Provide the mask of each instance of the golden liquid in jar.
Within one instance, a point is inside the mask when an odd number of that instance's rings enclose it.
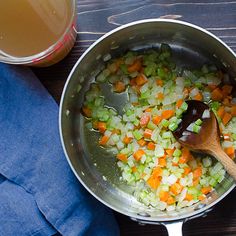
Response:
[[[34,55],[44,51],[56,43],[65,32],[69,24],[70,24],[73,11],[72,1],[68,0],[0,0],[0,51],[5,54],[15,57],[25,57]]]

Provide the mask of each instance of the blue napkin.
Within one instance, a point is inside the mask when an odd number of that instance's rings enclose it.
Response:
[[[0,63],[0,128],[1,132],[0,139],[0,148],[1,152],[0,157],[0,197],[0,235],[51,235],[58,231],[63,235],[114,236],[119,235],[119,230],[111,211],[101,204],[89,194],[77,180],[70,169],[64,156],[59,138],[58,127],[58,106],[52,98],[34,75],[28,68],[19,67]],[[18,234],[20,225],[24,226],[24,233]],[[31,217],[36,220],[27,220]]]

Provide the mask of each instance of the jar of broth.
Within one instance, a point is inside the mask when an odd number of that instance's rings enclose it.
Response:
[[[13,0],[4,0],[0,2],[0,62],[3,62],[13,64],[20,64],[34,66],[49,66],[56,63],[64,58],[69,52],[75,43],[76,35],[76,0],[23,0],[19,1]]]

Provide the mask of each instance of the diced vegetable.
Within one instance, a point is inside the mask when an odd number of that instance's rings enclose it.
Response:
[[[200,118],[188,125],[187,130],[183,133],[183,137],[193,132],[197,134],[201,131],[201,127],[205,119],[209,118],[212,111],[216,115],[219,125],[222,138],[221,142],[223,150],[231,158],[235,158],[236,138],[236,98],[233,98],[233,87],[230,83],[229,76],[220,71],[214,66],[204,66],[199,70],[183,70],[172,61],[171,50],[168,45],[162,44],[160,50],[148,50],[141,52],[129,52],[118,58],[111,58],[110,54],[105,67],[98,75],[85,95],[85,99],[80,112],[86,117],[84,128],[91,132],[97,132],[96,135],[91,135],[91,143],[96,136],[101,149],[110,153],[110,158],[114,157],[121,172],[121,179],[134,190],[134,197],[144,204],[162,211],[170,211],[192,205],[207,198],[209,193],[224,179],[226,172],[221,164],[206,155],[200,157],[195,153],[191,153],[189,149],[183,147],[177,142],[172,133],[177,129],[184,113],[188,108],[187,100],[193,99],[208,103],[210,108],[205,110]],[[116,94],[118,101],[120,96],[127,95],[127,101],[122,114],[110,106],[106,91],[103,87],[104,83],[110,83],[114,93],[123,93],[123,95]],[[223,78],[228,78],[226,83]]]

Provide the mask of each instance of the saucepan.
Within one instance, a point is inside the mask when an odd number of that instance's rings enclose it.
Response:
[[[83,55],[78,60],[68,77],[62,96],[60,106],[60,117],[59,122],[61,139],[66,157],[71,168],[78,179],[82,184],[94,197],[113,210],[123,214],[140,223],[147,224],[161,224],[167,227],[169,235],[182,235],[182,224],[187,220],[207,214],[213,207],[217,203],[232,191],[235,186],[233,179],[227,174],[224,179],[206,199],[195,204],[177,211],[162,212],[146,206],[137,201],[132,194],[132,189],[120,180],[120,173],[116,163],[116,158],[113,157],[98,145],[96,133],[89,132],[85,127],[84,117],[81,115],[80,110],[83,103],[85,94],[98,73],[104,68],[105,61],[112,57],[120,55],[128,50],[141,50],[147,48],[159,47],[161,43],[166,43],[170,45],[173,50],[176,62],[183,66],[195,68],[205,63],[214,63],[220,68],[228,73],[232,78],[236,78],[236,57],[233,51],[224,43],[214,35],[195,25],[181,21],[153,19],[148,19],[130,23],[117,28],[106,34],[89,47]],[[105,99],[118,107],[122,108],[126,98],[125,94],[114,96],[108,93]]]

